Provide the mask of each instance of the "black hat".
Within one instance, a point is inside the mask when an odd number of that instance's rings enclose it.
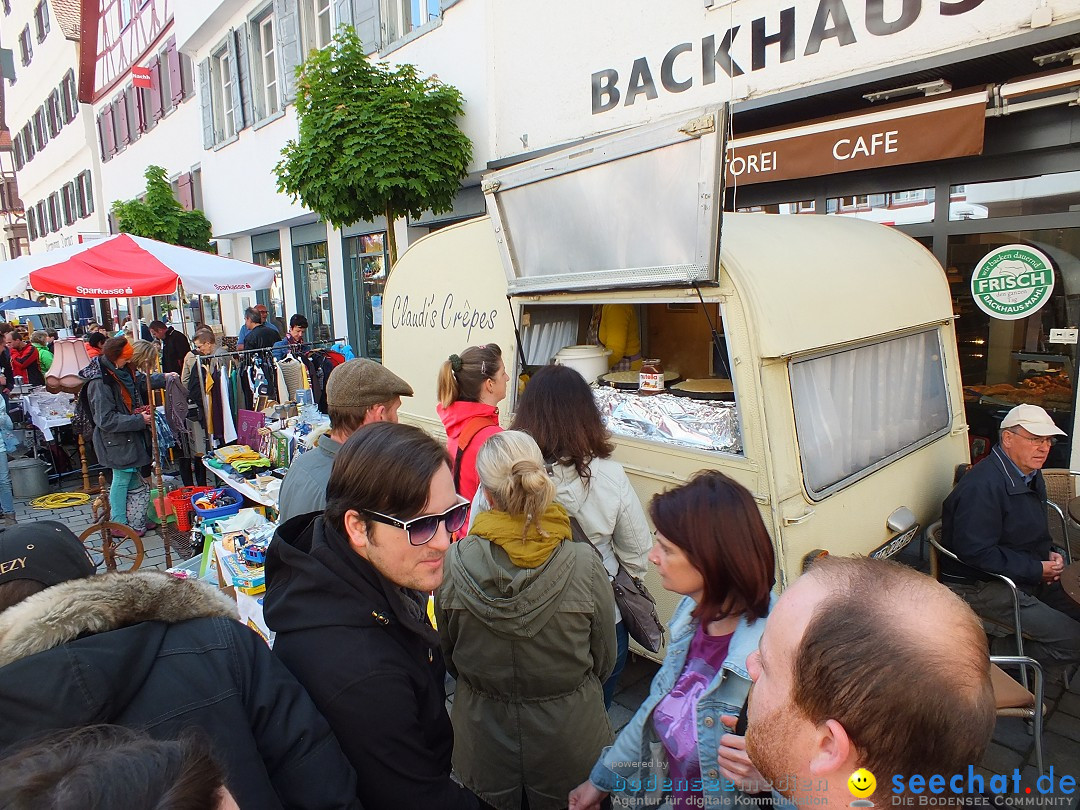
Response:
[[[96,568],[90,560],[84,546],[67,526],[55,520],[20,524],[0,531],[0,584],[21,579],[32,580],[47,586],[52,586],[69,580],[93,576]]]

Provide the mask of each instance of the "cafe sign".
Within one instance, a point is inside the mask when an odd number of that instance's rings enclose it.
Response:
[[[975,268],[971,280],[971,292],[978,307],[994,318],[1005,320],[1018,320],[1038,311],[1049,299],[1054,287],[1054,273],[1049,258],[1038,250],[1025,245],[1013,244],[998,248],[984,256]]]
[[[771,182],[975,155],[982,152],[987,95],[984,88],[976,91],[953,93],[926,100],[891,105],[868,112],[819,120],[789,128],[748,134],[734,139],[729,143],[727,157],[727,184],[734,186]]]

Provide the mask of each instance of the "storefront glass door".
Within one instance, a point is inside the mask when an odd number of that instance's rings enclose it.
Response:
[[[288,319],[285,306],[284,288],[281,265],[281,254],[280,247],[268,250],[255,252],[253,256],[253,262],[259,265],[272,268],[275,274],[270,288],[256,291],[256,303],[265,305],[269,313],[271,324],[278,328],[280,334],[284,335],[287,331]]]
[[[358,355],[381,361],[382,299],[388,263],[384,232],[344,239],[344,251],[347,273],[349,320],[349,340]]]
[[[306,338],[311,342],[329,342],[333,337],[332,308],[329,288],[327,243],[325,241],[295,247],[294,264],[298,290],[298,311],[303,312],[309,320],[309,328]]]
[[[1057,342],[1068,337],[1050,332],[1079,325],[1080,315],[1080,228],[1058,228],[1042,230],[1018,230],[948,236],[946,274],[953,297],[959,358],[974,461],[986,454],[996,441],[1001,418],[1018,403],[1036,404],[1046,409],[1062,429],[1071,434],[1077,369],[1077,343]],[[1012,321],[992,316],[977,305],[971,286],[972,274],[982,259],[1005,245],[1021,245],[1033,248],[1048,258],[1054,270],[1054,289],[1046,303],[1030,314]],[[1070,439],[1065,438],[1052,449],[1047,467],[1069,467]],[[1002,275],[1015,275],[1016,268],[1004,267]]]

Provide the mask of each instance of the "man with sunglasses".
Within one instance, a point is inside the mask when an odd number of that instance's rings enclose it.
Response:
[[[274,652],[307,690],[332,727],[346,755],[358,773],[358,797],[366,810],[410,808],[477,808],[477,797],[450,779],[453,731],[445,706],[445,669],[438,637],[427,616],[428,595],[442,584],[451,534],[466,524],[469,504],[456,494],[445,447],[419,428],[384,421],[355,431],[337,453],[327,487],[324,512],[298,516],[280,525],[266,559],[265,618],[276,634]]]
[[[1001,423],[999,442],[987,457],[968,471],[943,503],[942,540],[966,565],[958,565],[948,558],[941,559],[943,578],[979,615],[1008,627],[1014,623],[1013,602],[1008,585],[981,572],[1006,575],[1019,587],[1021,622],[1026,639],[1024,651],[1048,667],[1061,667],[1080,662],[1080,606],[1065,593],[1059,580],[1065,563],[1061,554],[1052,548],[1047,519],[1046,488],[1041,471],[1057,436],[1066,435],[1043,408],[1025,403],[1011,409]],[[992,639],[993,654],[1016,654],[1012,634]]]

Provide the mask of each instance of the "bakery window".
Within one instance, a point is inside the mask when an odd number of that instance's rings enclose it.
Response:
[[[724,335],[722,309],[716,302],[660,301],[652,299],[647,303],[579,303],[560,305],[527,305],[521,315],[521,342],[524,358],[523,375],[526,379],[540,367],[553,362],[573,367],[591,384],[604,421],[612,435],[647,440],[686,448],[742,455],[743,451],[734,384],[729,369],[731,365]],[[640,374],[646,361],[657,361],[664,385],[662,393],[646,396],[639,393]]]
[[[972,461],[978,461],[988,453],[997,439],[1000,422],[1009,409],[1023,402],[1045,408],[1057,424],[1071,435],[1077,365],[1077,343],[1069,330],[1080,324],[1080,227],[951,235],[948,242],[946,273],[953,299],[957,343]],[[1043,304],[1025,316],[1010,320],[994,317],[978,305],[971,291],[971,279],[981,261],[998,249],[1010,245],[1028,246],[1046,257],[1053,270],[1053,289]],[[1072,436],[1053,446],[1046,467],[1069,467]]]
[[[790,370],[792,398],[805,487],[811,498],[818,500],[925,445],[949,431],[950,418],[941,347],[937,330],[931,329],[792,361]]]

